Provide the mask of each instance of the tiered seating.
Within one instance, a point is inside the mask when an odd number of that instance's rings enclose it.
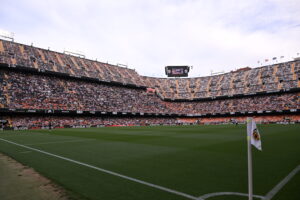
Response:
[[[281,95],[258,96],[252,97],[247,97],[231,99],[218,100],[197,102],[187,102],[169,103],[167,106],[175,111],[176,109],[180,113],[184,114],[185,113],[202,114],[215,113],[219,113],[223,114],[231,112],[241,112],[264,111],[271,111],[275,110],[276,111],[294,109],[300,109],[300,101],[297,94],[283,94]]]
[[[288,122],[300,122],[300,118],[299,115],[272,115],[270,116],[255,116],[254,119],[257,123],[269,123]],[[243,116],[239,117],[219,117],[203,118],[199,119],[200,123],[203,124],[225,124],[223,123],[229,124],[233,122],[231,121],[235,121],[239,123],[245,123],[247,118],[246,116]]]
[[[20,128],[25,127],[30,129],[43,128],[49,127],[51,125],[52,128],[77,127],[114,126],[134,126],[157,125],[172,125],[184,123],[185,124],[230,124],[234,122],[241,123],[245,123],[247,116],[235,117],[215,117],[193,118],[174,118],[168,117],[160,118],[138,117],[133,118],[123,117],[69,117],[63,116],[59,117],[51,116],[14,116],[12,117],[4,116],[5,119],[8,119],[10,125],[15,128]],[[300,115],[295,115],[289,114],[287,115],[281,115],[259,116],[254,116],[255,121],[258,123],[283,123],[281,122],[290,123],[300,123]]]
[[[298,81],[298,87],[300,87],[300,62],[295,62],[294,65],[294,74],[295,74],[293,78]]]
[[[176,99],[180,99],[184,98],[186,99],[225,96],[230,96],[240,94],[254,94],[258,92],[275,92],[281,89],[287,90],[299,87],[300,83],[299,79],[300,75],[300,61],[292,62],[258,68],[254,69],[228,73],[220,75],[205,77],[192,78],[176,79],[179,87],[172,87],[176,95],[170,94],[170,87],[174,84],[171,82],[175,79],[168,79],[163,82],[161,88],[163,90],[162,94],[166,93],[165,99],[171,96]]]
[[[260,68],[258,69],[249,71],[248,77],[246,74],[247,86],[249,89],[248,88],[248,93],[252,94],[253,93],[260,92],[262,88],[261,83],[259,81],[260,78],[259,75],[261,69]]]
[[[278,81],[274,75],[274,72],[276,68],[277,70],[277,65],[273,66],[269,66],[262,68],[261,73],[261,78],[263,87],[264,85],[263,89],[267,91],[274,91],[278,90]]]
[[[74,56],[7,41],[0,40],[0,63],[5,63],[12,67],[19,65],[41,72],[32,74],[21,70],[8,68],[0,68],[0,111],[6,110],[25,109],[33,110],[38,109],[43,111],[52,110],[91,111],[129,113],[133,115],[137,113],[143,113],[191,115],[202,115],[233,114],[238,112],[240,114],[267,111],[275,111],[280,112],[284,110],[293,112],[300,108],[300,102],[299,93],[287,91],[300,86],[300,60],[252,69],[248,68],[220,75],[204,77],[166,79],[141,76],[134,70],[94,61]],[[22,116],[16,117],[7,117],[15,127],[29,124],[40,127],[47,126],[50,120],[54,126],[103,125],[135,125],[158,124],[173,124],[177,122],[174,118],[141,118],[135,117],[129,118],[69,117],[26,117]],[[202,119],[201,123],[216,123],[230,122],[230,117],[212,119],[206,118]],[[278,92],[284,90],[280,93],[274,93],[266,95],[236,97],[231,96],[241,94],[255,94],[259,92]],[[274,116],[267,118],[257,118],[263,122],[276,122],[285,120],[281,117]],[[119,84],[104,83],[82,79],[82,77],[94,78],[104,82],[116,82]],[[45,71],[63,73],[73,77],[51,75]],[[180,121],[184,123],[194,123],[198,121],[190,118]],[[245,121],[245,117],[236,117],[237,121]],[[220,96],[230,97],[225,99],[213,99]],[[291,116],[292,120],[299,121],[299,117]],[[146,87],[152,90],[151,94],[146,92]],[[184,101],[193,99],[196,101]]]
[[[12,42],[0,40],[0,47],[1,45],[0,54],[0,63],[6,63],[12,65],[20,65],[24,66],[38,69],[41,71],[51,71],[69,74],[74,76],[81,77],[86,77],[95,78],[99,79],[103,81],[112,81],[119,82],[124,84],[128,84],[143,85],[142,79],[140,77],[134,70],[126,68],[119,67],[82,58],[65,54],[55,52],[30,46],[19,44]]]
[[[190,99],[191,95],[191,91],[190,93],[188,86],[188,81],[184,79],[176,79],[176,84],[177,82],[176,87],[177,85],[176,89],[178,96],[179,99]]]
[[[173,99],[187,99],[212,98],[222,96],[229,96],[241,94],[254,94],[260,92],[272,92],[280,90],[291,90],[289,89],[300,87],[300,83],[299,79],[300,75],[300,61],[287,62],[253,69],[249,68],[215,76],[178,79],[170,79],[146,77],[141,76],[134,70],[94,61],[78,57],[25,45],[7,41],[0,40],[0,63],[6,63],[12,65],[20,65],[37,69],[40,71],[51,71],[63,73],[78,77],[88,77],[97,79],[108,82],[117,82],[125,85],[127,84],[155,88],[158,95],[162,98]]]
[[[129,126],[162,125],[173,125],[177,123],[177,119],[168,117],[161,118],[137,117],[133,118],[123,117],[69,117],[63,116],[59,117],[51,116],[43,116],[45,117],[37,116],[15,116],[10,118],[10,125],[15,128],[19,128],[26,127],[30,129],[49,127],[51,125],[52,128],[76,127],[104,126]],[[5,118],[9,118],[6,115]]]
[[[198,78],[196,79],[198,84],[197,83],[197,87],[195,89],[195,96],[193,97],[198,98],[202,98],[209,97],[208,90],[208,84],[211,77],[204,77],[202,78]]]
[[[218,91],[219,89],[220,93],[219,91],[218,96],[226,96],[231,95],[232,91],[231,92],[232,88],[229,86],[231,86],[231,82],[232,74],[228,73],[223,75],[221,80],[218,85],[219,85]]]
[[[4,77],[3,78],[3,74],[0,70],[0,108],[3,108],[6,103],[5,99],[6,99],[3,93],[4,89],[3,81]]]
[[[278,77],[279,81],[280,84],[281,82],[281,88],[286,90],[290,90],[288,89],[297,87],[298,83],[298,80],[293,80],[294,76],[292,72],[292,63],[282,63],[284,64],[280,64],[278,67],[276,75]]]
[[[146,91],[142,89],[127,88],[119,86],[112,86],[75,80],[69,80],[61,78],[12,72],[10,71],[5,71],[4,74],[7,78],[2,79],[5,85],[9,86],[6,91],[4,91],[10,101],[7,101],[5,108],[24,109],[43,109],[66,110],[104,111],[111,112],[137,112],[152,113],[169,112],[170,110],[160,103],[162,100],[156,96],[151,96],[147,95]]]
[[[207,96],[212,97],[216,97],[218,92],[218,82],[220,78],[220,76],[214,76],[210,77],[208,84],[208,89],[209,95]]]
[[[2,107],[14,109],[40,109],[96,111],[116,112],[151,113],[161,113],[194,114],[198,114],[238,112],[283,110],[300,109],[300,103],[299,94],[295,93],[288,93],[264,96],[260,96],[237,98],[232,98],[221,100],[214,100],[186,102],[165,102],[155,95],[148,95],[145,89],[132,88],[128,88],[120,86],[115,86],[76,80],[72,80],[51,76],[33,75],[31,74],[0,70],[2,74],[2,89]],[[173,79],[173,82],[167,82],[173,85],[171,89],[176,87],[176,79]],[[168,92],[172,95],[174,91]],[[168,79],[161,79],[162,82]],[[172,99],[174,96],[170,96]]]
[[[235,73],[235,79],[232,80],[231,90],[232,90],[231,94],[241,94],[247,92],[245,83],[246,85],[245,77],[246,73],[244,72],[239,72]]]
[[[162,90],[162,94],[164,98],[175,99],[175,92],[174,92],[176,88],[176,84],[175,84],[174,80],[163,79],[159,79],[160,85],[160,89]]]

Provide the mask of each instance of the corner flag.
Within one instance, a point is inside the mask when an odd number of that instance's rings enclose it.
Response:
[[[249,121],[247,121],[247,133],[250,138],[251,142],[251,144],[257,148],[257,149],[261,151],[262,150],[261,143],[261,138],[255,122],[253,119],[249,119]]]
[[[261,140],[260,135],[257,128],[255,121],[254,122],[253,118],[248,117],[247,120],[247,138],[248,156],[248,196],[248,200],[253,200],[253,187],[252,168],[252,150],[251,145],[255,146],[257,149],[261,151],[262,150],[261,145]]]

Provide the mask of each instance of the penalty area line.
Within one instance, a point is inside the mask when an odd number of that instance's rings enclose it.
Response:
[[[278,183],[271,191],[266,194],[265,199],[266,200],[270,200],[285,186],[293,177],[294,176],[300,171],[300,165],[298,165],[294,170],[290,172],[287,176]]]
[[[17,143],[1,138],[0,139],[0,140],[14,145],[18,146],[34,151],[50,156],[64,160],[83,166],[90,168],[115,176],[138,183],[154,188],[170,193],[180,196],[190,199],[195,200],[203,200],[194,196],[181,192],[171,189],[161,186],[144,181],[134,178],[124,175],[108,170],[98,167],[91,165],[78,161],[65,157],[54,154],[41,150],[24,145]]]

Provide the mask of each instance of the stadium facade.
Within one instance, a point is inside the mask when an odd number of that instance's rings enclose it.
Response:
[[[219,75],[191,78],[158,78],[141,76],[134,70],[83,58],[4,40],[0,40],[0,105],[1,121],[3,128],[10,129],[61,127],[88,127],[92,126],[139,125],[186,124],[244,122],[247,116],[254,116],[261,122],[291,122],[295,123],[300,122],[300,60],[297,60],[255,68],[245,68]]]

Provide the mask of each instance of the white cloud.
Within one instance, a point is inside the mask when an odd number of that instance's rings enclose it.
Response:
[[[85,1],[75,0],[59,1],[55,0],[45,1],[30,0],[26,1],[11,1],[5,0],[0,9],[0,28],[15,32],[17,42],[33,43],[38,46],[62,51],[66,48],[83,51],[90,58],[94,58],[106,62],[127,64],[137,69],[140,74],[152,76],[164,76],[164,65],[181,64],[193,65],[192,76],[207,75],[212,71],[227,71],[246,66],[255,66],[257,60],[282,55],[289,56],[300,51],[300,42],[299,38],[300,30],[299,12],[300,4],[297,0],[278,0],[272,1],[250,0],[246,1],[222,0],[207,1],[203,0],[183,0],[179,1],[163,0],[142,1],[134,0],[113,1],[109,0],[89,0]]]

